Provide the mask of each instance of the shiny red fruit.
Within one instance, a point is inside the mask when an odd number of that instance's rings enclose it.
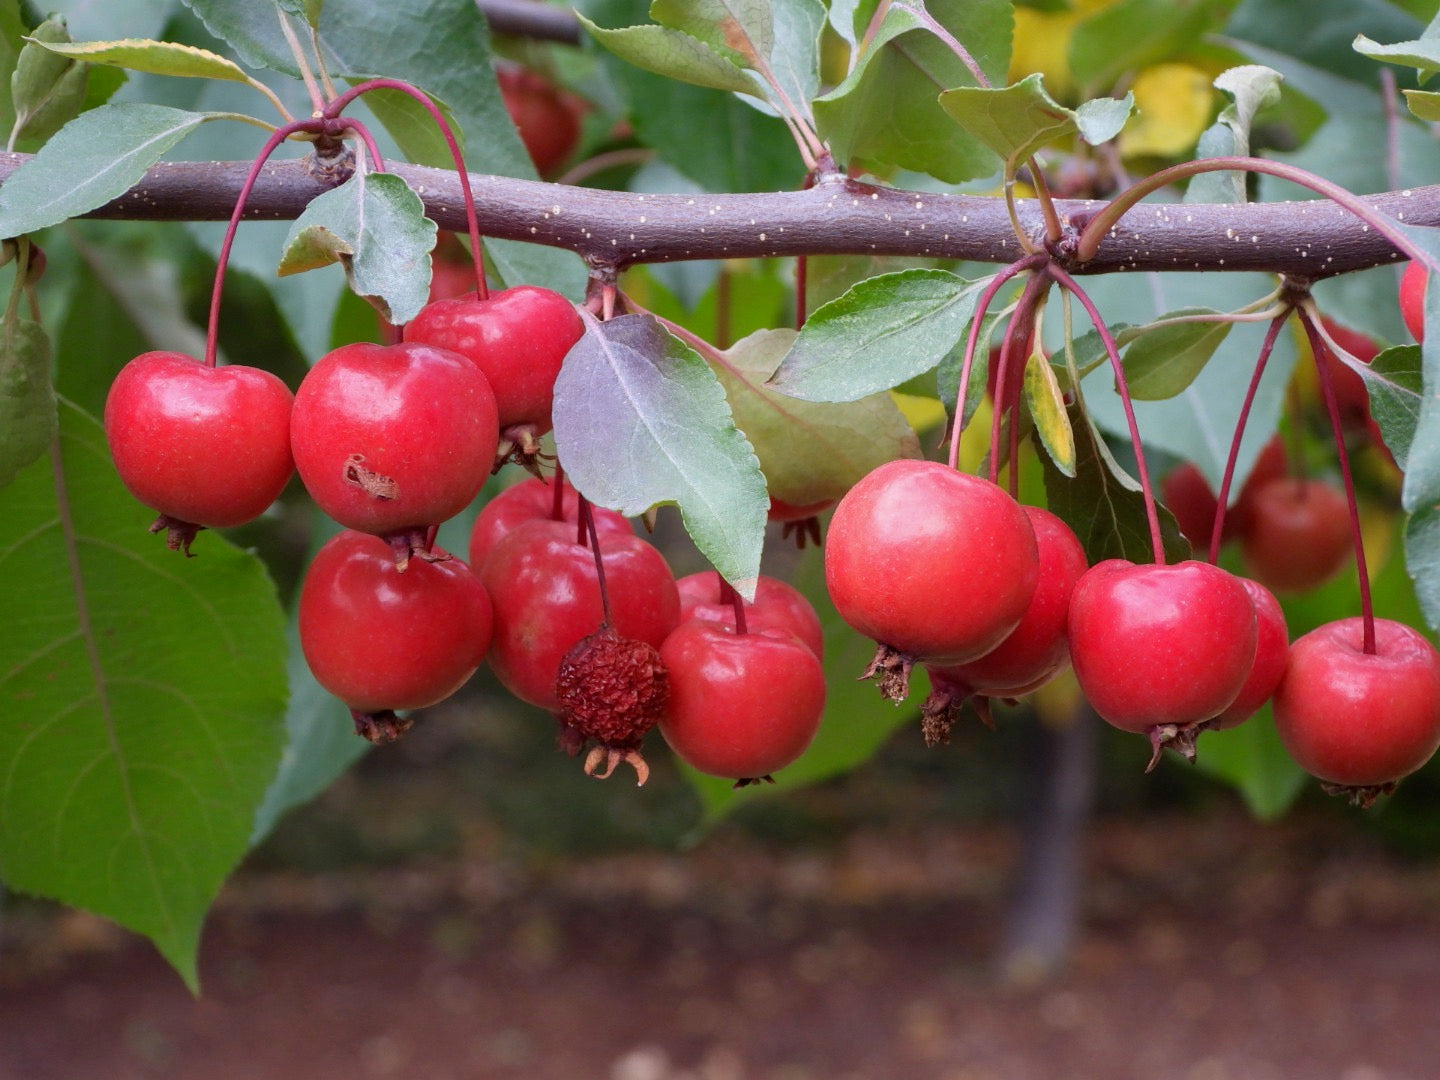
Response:
[[[577,98],[558,89],[543,76],[526,68],[507,65],[497,69],[496,73],[504,104],[537,171],[543,176],[552,174],[569,159],[578,145],[581,133],[580,117],[583,107]]]
[[[484,375],[466,357],[442,348],[410,342],[386,346],[363,342],[344,346],[322,357],[304,378],[296,397],[291,433],[296,467],[309,492],[323,511],[345,527],[382,535],[438,524],[459,513],[474,499],[490,475],[499,439],[494,396]]]
[[[390,546],[378,537],[346,530],[327,542],[316,555],[305,576],[298,607],[299,635],[304,655],[318,682],[356,712],[369,713],[420,708],[445,699],[466,682],[482,662],[491,637],[492,615],[490,600],[478,580],[460,560],[431,561],[414,558],[403,573],[396,568]]]
[[[277,498],[293,472],[290,431],[293,397],[283,382],[271,373],[245,365],[213,367],[178,352],[155,351],[139,355],[124,366],[109,389],[104,409],[105,434],[117,470],[126,487],[141,502],[176,522],[215,528],[233,527],[256,518]]]
[[[1284,477],[1271,481],[1254,491],[1240,547],[1250,574],[1275,592],[1292,593],[1309,591],[1330,579],[1345,566],[1354,546],[1348,504],[1343,492],[1322,480]]]
[[[794,761],[805,751],[816,733],[825,705],[825,680],[820,661],[808,645],[789,634],[767,630],[739,635],[710,622],[696,619],[684,622],[661,645],[661,656],[669,673],[670,695],[658,726],[669,745],[680,758],[702,773],[743,781],[765,778]]]
[[[404,340],[437,346],[465,355],[485,373],[495,395],[500,430],[517,425],[533,425],[538,435],[550,430],[554,384],[566,354],[583,334],[583,324],[573,304],[558,293],[537,286],[520,286],[493,293],[483,300],[473,293],[452,299],[432,301],[404,329]]]
[[[1234,727],[1245,721],[1271,699],[1286,669],[1289,651],[1288,628],[1284,614],[1274,594],[1262,584],[1247,578],[1240,578],[1241,583],[1249,594],[1255,607],[1257,620],[1257,643],[1255,657],[1249,674],[1238,695],[1226,709],[1205,724],[1206,730],[1223,730]]]
[[[534,520],[519,525],[492,549],[480,573],[495,607],[495,632],[488,660],[503,685],[523,701],[554,711],[558,706],[555,683],[561,660],[572,647],[601,627],[603,612],[593,551],[578,543],[574,525],[548,520]],[[636,535],[618,534],[600,537],[613,627],[620,636],[640,640],[658,648],[679,620],[679,599],[672,573],[659,551]]]
[[[995,484],[935,462],[900,459],[875,468],[844,496],[832,517],[825,552],[826,582],[837,610],[849,626],[902,654],[921,659],[959,663],[987,654],[1017,626],[1029,603],[1039,577],[1038,552],[1031,524],[1015,500]]]
[[[1037,539],[1040,579],[1020,624],[997,646],[979,659],[960,665],[930,665],[931,677],[975,693],[1004,698],[1018,697],[1038,689],[1070,665],[1067,631],[1069,603],[1075,584],[1089,567],[1082,545],[1068,525],[1049,511],[1031,506],[1023,506]]]
[[[562,479],[543,480],[531,477],[502,490],[481,508],[472,527],[469,544],[469,563],[478,574],[494,545],[525,521],[540,519],[554,520],[554,497],[557,483],[562,490],[561,520],[569,524],[578,540],[578,492]],[[591,512],[597,532],[602,538],[616,533],[633,534],[633,527],[628,519],[614,511],[591,504]]]
[[[1257,648],[1257,620],[1254,605],[1238,578],[1211,564],[1191,560],[1173,565],[1138,564],[1116,559],[1098,563],[1081,577],[1071,596],[1068,628],[1073,667],[1083,692],[1102,719],[1123,730],[1145,734],[1160,726],[1185,726],[1217,716],[1235,700],[1252,668]]]
[[[1376,653],[1363,653],[1363,619],[1356,616],[1323,625],[1293,642],[1285,676],[1273,697],[1277,731],[1288,752],[1303,769],[1322,780],[1346,787],[1383,787],[1424,766],[1440,744],[1440,655],[1422,633],[1391,620],[1375,619]]]
[[[790,584],[762,574],[758,579],[755,600],[743,604],[748,631],[770,630],[792,634],[806,644],[817,657],[823,656],[823,630],[818,616],[807,598]],[[712,570],[681,577],[676,583],[679,594],[681,622],[696,618],[734,631],[735,627],[734,604],[722,593],[720,575]]]
[[[1428,280],[1428,271],[1422,263],[1411,261],[1402,274],[1399,290],[1399,308],[1405,325],[1417,342],[1424,342],[1424,320],[1425,296]]]

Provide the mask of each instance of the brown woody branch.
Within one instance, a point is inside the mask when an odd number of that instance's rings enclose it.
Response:
[[[631,194],[472,174],[481,229],[484,234],[573,250],[596,269],[619,269],[635,263],[721,258],[840,254],[915,256],[1008,263],[1022,255],[1000,198],[910,192],[833,178],[805,191],[750,194],[676,195]],[[1332,202],[1314,201],[1235,205],[1143,204],[1129,214],[1090,263],[1071,271],[1091,273],[1144,270],[1265,271],[1317,278],[1383,264],[1399,257],[1392,245]],[[88,216],[132,220],[217,220],[229,217],[249,165],[244,162],[190,163],[157,164],[130,192]],[[253,219],[293,219],[329,184],[315,177],[302,159],[268,164],[252,192],[245,217]],[[457,176],[446,170],[399,164],[392,167],[419,193],[429,213],[443,228],[464,229],[465,221]],[[1410,225],[1440,226],[1440,185],[1370,196],[1376,208]],[[1060,201],[1061,216],[1073,222],[1094,214],[1099,202]],[[1040,214],[1033,200],[1020,203],[1020,220],[1037,240],[1042,234]],[[0,183],[26,159],[26,154],[0,153]]]

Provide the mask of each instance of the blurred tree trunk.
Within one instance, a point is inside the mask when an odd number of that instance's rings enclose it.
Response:
[[[1084,703],[1062,725],[1034,722],[1029,728],[1025,775],[1026,804],[1023,814],[1021,863],[997,964],[1002,980],[1028,984],[1051,977],[1066,963],[1076,935],[1084,873],[1083,840],[1094,802],[1098,764],[1098,721]]]

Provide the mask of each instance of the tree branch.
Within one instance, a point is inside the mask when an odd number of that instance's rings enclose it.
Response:
[[[484,234],[573,250],[594,267],[621,268],[636,263],[718,258],[842,254],[913,256],[1009,263],[1021,255],[1001,199],[903,191],[832,177],[805,191],[754,194],[656,195],[588,189],[472,173],[481,229]],[[1140,204],[1107,239],[1093,260],[1071,272],[1098,273],[1153,270],[1265,271],[1317,278],[1392,262],[1399,256],[1390,243],[1331,202],[1319,201],[1225,205]],[[229,217],[249,165],[245,162],[157,164],[130,192],[88,216],[132,220],[221,220]],[[253,219],[293,219],[330,184],[313,176],[305,159],[267,164],[252,192],[245,217]],[[466,227],[459,183],[454,172],[399,163],[392,168],[413,186],[438,224],[451,230]],[[1408,225],[1440,226],[1440,185],[1368,197],[1376,207]],[[1095,214],[1100,202],[1059,200],[1061,218],[1074,222]],[[1037,243],[1044,237],[1038,205],[1028,200],[1020,202],[1020,219]],[[0,183],[27,159],[26,154],[0,153]]]

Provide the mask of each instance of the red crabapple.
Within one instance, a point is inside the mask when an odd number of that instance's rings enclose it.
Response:
[[[293,472],[290,437],[293,397],[284,383],[270,372],[242,365],[212,367],[178,352],[154,351],[139,355],[124,366],[110,387],[104,407],[104,432],[118,473],[131,494],[161,515],[151,531],[166,530],[169,547],[187,552],[198,528],[229,528],[257,518],[278,497]]]
[[[302,650],[317,681],[351,708],[358,733],[373,742],[391,742],[410,728],[410,720],[397,718],[394,711],[423,708],[451,695],[470,678],[483,659],[491,638],[492,608],[484,588],[462,561],[455,559],[417,560],[402,572],[396,565],[389,545],[377,536],[344,530],[321,547],[307,571],[298,603],[298,626]]]
[[[1019,623],[1037,586],[1039,563],[1034,531],[1018,503],[996,484],[934,462],[900,458],[872,470],[843,497],[832,516],[825,552],[826,582],[838,612],[849,625],[880,643],[869,674],[882,673],[881,690],[895,701],[903,698],[909,667],[916,659],[957,664],[980,657],[998,645]]]
[[[1425,636],[1409,626],[1389,620],[1374,619],[1375,653],[1363,652],[1363,618],[1353,617],[1327,623],[1294,641],[1285,673],[1273,699],[1276,726],[1282,742],[1296,763],[1340,793],[1346,793],[1365,806],[1379,794],[1391,791],[1397,781],[1425,765],[1440,744],[1440,656]]]

